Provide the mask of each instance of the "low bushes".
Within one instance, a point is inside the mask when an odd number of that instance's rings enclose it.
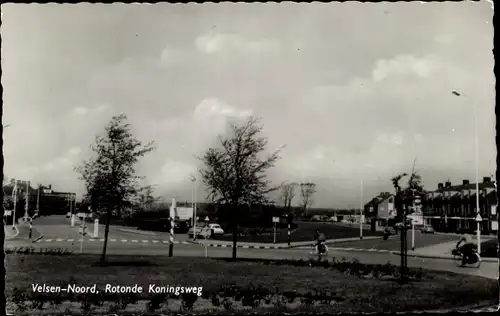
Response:
[[[132,294],[113,294],[102,292],[95,294],[50,294],[27,291],[16,288],[12,291],[11,300],[20,312],[42,310],[52,306],[56,307],[65,302],[78,302],[82,313],[89,313],[106,305],[106,310],[113,313],[123,311],[128,307],[141,301],[145,302],[145,309],[150,313],[169,308],[169,301],[175,300],[179,301],[179,308],[181,312],[192,311],[197,301],[201,299],[212,308],[221,308],[225,310],[231,310],[235,304],[254,309],[262,307],[271,308],[286,309],[293,304],[297,308],[302,307],[307,309],[319,305],[329,305],[333,302],[339,302],[345,300],[343,296],[333,291],[318,289],[300,293],[294,290],[281,290],[278,286],[274,289],[250,283],[248,286],[224,285],[204,291],[201,297],[194,293],[185,293],[177,296],[173,294],[156,294],[150,295]],[[331,261],[305,260],[282,260],[242,259],[237,261],[248,261],[259,262],[266,265],[286,265],[337,270],[346,275],[351,275],[367,279],[381,279],[385,277],[398,277],[398,268],[392,264],[378,265],[363,264],[356,260],[348,261],[344,258],[337,261],[334,257]],[[424,276],[422,269],[414,269],[409,271],[410,279],[415,282],[421,280]],[[74,278],[66,283],[75,283]]]
[[[66,248],[39,248],[38,251],[33,247],[14,247],[12,248],[5,249],[5,253],[8,254],[23,254],[28,255],[26,254],[41,255],[51,255],[58,256],[71,255],[75,253],[71,251]]]

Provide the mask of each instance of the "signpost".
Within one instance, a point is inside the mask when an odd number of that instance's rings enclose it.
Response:
[[[81,236],[80,245],[80,253],[84,252],[83,251],[83,246],[84,236],[87,234],[86,229],[86,224],[84,221],[84,223],[80,225],[79,233],[83,236]]]
[[[175,198],[176,197],[172,198],[172,204],[170,208],[170,226],[169,245],[169,257],[173,257],[174,237],[175,220],[176,214],[176,202]]]
[[[276,243],[276,226],[279,221],[279,217],[273,217],[272,219],[274,226],[273,224],[274,228],[274,234],[273,243]]]
[[[479,212],[478,212],[475,221],[476,219],[477,225],[477,249],[479,255],[481,252],[481,245],[480,240],[481,228],[482,218]]]

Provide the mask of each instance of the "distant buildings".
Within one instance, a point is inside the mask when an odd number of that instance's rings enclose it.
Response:
[[[386,226],[390,224],[390,220],[395,218],[396,214],[394,202],[394,195],[388,192],[382,192],[367,203],[364,207],[364,212],[365,216],[371,220],[372,225],[381,226]]]
[[[421,197],[421,202],[416,205],[414,216],[415,223],[433,226],[436,231],[457,232],[473,232],[477,229],[476,218],[476,185],[468,180],[463,180],[461,184],[455,185],[448,181],[444,183],[439,183],[436,190],[430,191]],[[482,182],[479,185],[479,194],[480,214],[482,218],[481,225],[481,231],[486,234],[498,231],[496,186],[490,177],[484,177]],[[375,223],[382,226],[392,224],[391,220],[395,218],[396,212],[394,205],[394,195],[388,192],[383,192],[374,198],[365,205],[365,212],[366,216],[372,219],[372,225]]]
[[[427,224],[432,225],[436,230],[447,231],[468,231],[473,232],[477,228],[476,219],[477,214],[476,205],[476,185],[468,180],[463,180],[461,185],[453,185],[451,182],[439,183],[437,189],[428,193],[422,201],[423,205],[424,218]],[[484,177],[482,182],[479,185],[479,202],[480,214],[482,218],[481,225],[481,229],[484,233],[488,233],[498,231],[498,224],[496,211],[497,203],[495,184],[490,177]]]

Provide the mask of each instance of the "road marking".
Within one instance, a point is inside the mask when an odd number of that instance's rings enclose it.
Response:
[[[131,240],[131,242],[136,243],[139,241],[137,240]]]
[[[46,239],[47,242],[51,242],[53,240],[51,239]]]
[[[154,243],[158,243],[160,241],[155,240],[151,241]]]
[[[143,243],[148,243],[150,241],[146,240],[142,240]]]
[[[69,239],[66,241],[71,242],[75,241],[73,240],[75,239]]]
[[[122,239],[121,242],[126,243],[128,241],[126,239]]]
[[[116,239],[110,239],[111,242],[116,242]]]
[[[101,242],[104,242],[106,240],[104,239],[100,239]]]
[[[56,239],[57,242],[62,242],[64,240],[62,239]]]
[[[165,240],[161,241],[164,243],[169,243],[169,241]]]

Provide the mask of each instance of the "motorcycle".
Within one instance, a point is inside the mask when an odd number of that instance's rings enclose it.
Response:
[[[465,266],[470,266],[475,268],[479,268],[481,264],[481,258],[479,254],[475,251],[473,251],[472,255],[470,255],[467,259],[465,263]],[[464,265],[462,265],[463,254],[460,250],[460,249],[455,248],[451,250],[451,254],[453,255],[453,259],[457,262],[457,266],[460,267],[464,267]]]

